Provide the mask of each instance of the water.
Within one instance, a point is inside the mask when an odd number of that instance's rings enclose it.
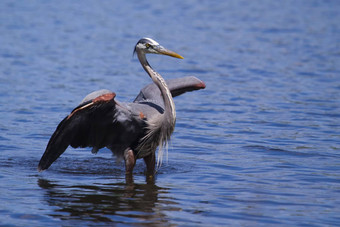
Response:
[[[143,2],[139,1],[4,1],[0,3],[0,207],[0,225],[10,226],[83,225],[117,225],[144,224],[171,226],[258,226],[277,225],[335,226],[340,224],[340,28],[340,5],[338,1],[226,1],[222,2],[196,1]],[[116,91],[119,101],[131,101],[150,80],[132,54],[135,43],[143,36],[152,37],[165,46],[183,55],[185,60],[149,55],[150,62],[166,79],[194,75],[206,82],[206,90],[189,93],[175,99],[178,119],[168,154],[168,161],[164,162],[154,181],[146,180],[144,174],[144,162],[138,160],[133,179],[125,179],[123,163],[116,163],[107,148],[92,156],[90,149],[69,149],[46,172],[38,173],[36,167],[50,137],[58,123],[91,91],[106,88]]]

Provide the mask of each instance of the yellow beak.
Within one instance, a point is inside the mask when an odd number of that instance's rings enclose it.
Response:
[[[156,47],[158,48],[154,48],[159,54],[166,55],[177,58],[181,59],[185,59],[182,56],[176,53],[161,46]]]

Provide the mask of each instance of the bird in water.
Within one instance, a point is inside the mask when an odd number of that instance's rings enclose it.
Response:
[[[161,163],[163,157],[162,152],[166,146],[174,130],[176,119],[176,113],[173,98],[186,92],[205,88],[204,82],[192,76],[165,81],[162,76],[153,69],[149,64],[146,58],[146,54],[160,54],[182,59],[184,58],[178,54],[163,47],[155,41],[149,38],[142,38],[137,43],[134,50],[142,66],[151,78],[153,82],[142,89],[139,94],[132,103],[121,103],[115,99],[116,94],[108,90],[101,90],[90,93],[83,100],[71,113],[60,122],[50,139],[38,166],[39,171],[46,170],[67,148],[70,144],[73,148],[84,147],[92,147],[92,153],[96,153],[100,149],[106,147],[119,157],[124,159],[126,173],[131,175],[137,159],[143,158],[145,162],[148,176],[155,174],[155,166],[156,164],[155,153],[158,146],[158,150],[157,165]]]

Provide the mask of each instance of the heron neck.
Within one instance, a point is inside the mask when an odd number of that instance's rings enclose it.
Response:
[[[173,100],[171,93],[165,81],[162,76],[158,73],[149,65],[144,54],[144,56],[138,56],[144,69],[149,75],[153,81],[157,86],[160,89],[164,103],[165,114],[167,114],[172,124],[175,124],[176,116],[175,106]],[[140,59],[143,58],[145,59]]]

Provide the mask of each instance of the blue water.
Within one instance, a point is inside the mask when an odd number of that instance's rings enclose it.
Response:
[[[133,1],[16,1],[2,0],[0,6],[0,225],[13,226],[79,225],[83,226],[144,224],[170,226],[273,226],[338,226],[340,221],[340,2],[335,0],[275,1],[258,0],[252,1]],[[176,97],[177,122],[167,156],[154,181],[145,181],[144,164],[140,159],[134,171],[134,179],[126,181],[123,163],[115,161],[109,150],[105,149],[93,156],[89,149],[68,149],[46,172],[38,173],[36,167],[50,137],[57,125],[89,92],[105,88],[113,90],[120,101],[132,101],[142,87],[151,82],[132,53],[135,43],[143,36],[152,37],[160,43],[184,56],[184,60],[149,55],[149,63],[167,79],[194,75],[206,82],[206,89]]]

